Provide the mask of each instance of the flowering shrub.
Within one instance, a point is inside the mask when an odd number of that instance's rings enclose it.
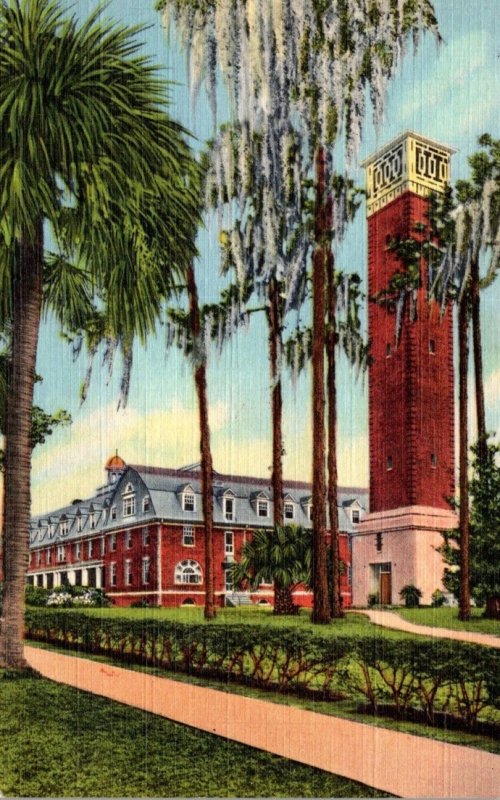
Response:
[[[46,605],[49,606],[70,607],[73,603],[73,598],[69,592],[59,591],[54,591],[48,596]]]

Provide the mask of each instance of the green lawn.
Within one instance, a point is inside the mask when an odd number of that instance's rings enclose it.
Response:
[[[69,797],[213,796],[226,797],[373,797],[388,796],[369,787],[177,724],[156,716],[39,678],[0,672],[0,792],[8,796]]]
[[[310,610],[302,609],[298,616],[275,616],[270,608],[255,607],[223,608],[217,610],[216,623],[239,624],[263,624],[271,627],[303,628],[322,635],[329,634],[336,636],[340,634],[348,636],[363,635],[380,636],[380,627],[373,625],[365,614],[348,613],[343,619],[333,621],[328,625],[313,625],[310,620]],[[77,612],[105,618],[110,617],[118,617],[137,620],[146,619],[158,619],[199,624],[204,623],[211,625],[211,621],[204,620],[202,607],[176,608],[138,608],[112,607],[103,609],[79,608]],[[390,638],[412,638],[413,635],[385,628],[383,634]],[[71,608],[64,613],[73,613]]]
[[[500,621],[483,619],[483,609],[471,608],[471,620],[468,622],[463,622],[458,619],[458,608],[443,607],[439,608],[423,607],[408,609],[399,607],[391,609],[399,614],[405,619],[416,624],[447,628],[455,630],[464,630],[497,635],[500,635]]]

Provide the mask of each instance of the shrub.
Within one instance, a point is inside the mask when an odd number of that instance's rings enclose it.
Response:
[[[404,586],[399,593],[400,597],[404,599],[405,605],[408,608],[418,607],[422,596],[422,592],[418,588],[412,584]]]
[[[442,607],[445,602],[445,595],[440,589],[436,589],[432,594],[431,599],[431,606],[435,608]]]
[[[53,591],[48,597],[46,601],[46,606],[57,606],[65,608],[71,607],[73,603],[73,599],[70,593],[66,591],[62,591],[58,586],[58,589]]]
[[[372,593],[370,594],[369,594],[367,599],[369,608],[370,607],[374,607],[374,606],[379,604],[380,601],[378,593]]]
[[[421,710],[430,724],[434,724],[436,714],[453,713],[464,729],[477,729],[478,718],[500,705],[500,680],[497,667],[497,653],[489,648],[451,640],[389,639],[384,636],[334,636],[284,626],[276,628],[259,625],[194,624],[160,619],[134,619],[88,615],[77,611],[62,611],[54,607],[47,609],[26,609],[27,637],[66,647],[189,674],[236,682],[280,692],[292,692],[331,700],[349,694],[353,701],[363,698],[373,713],[388,702],[394,716],[404,718],[414,709]]]
[[[25,588],[25,601],[26,605],[37,607],[45,606],[50,592],[45,588],[28,584]]]

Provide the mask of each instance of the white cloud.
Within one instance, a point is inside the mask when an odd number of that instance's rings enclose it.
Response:
[[[174,404],[165,410],[157,409],[146,415],[130,408],[118,413],[113,403],[75,420],[70,428],[59,432],[33,455],[33,513],[40,513],[65,504],[76,497],[85,497],[92,493],[100,479],[104,479],[103,468],[108,457],[117,449],[127,463],[145,464],[174,467],[199,460],[198,409]],[[225,426],[228,415],[227,408],[221,404],[215,404],[211,409],[211,428],[215,433]]]

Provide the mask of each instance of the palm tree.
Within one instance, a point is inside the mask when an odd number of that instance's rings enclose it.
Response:
[[[256,590],[261,583],[274,583],[274,613],[278,615],[296,613],[293,601],[293,590],[299,583],[310,583],[311,557],[311,532],[299,526],[274,526],[272,530],[256,530],[244,545],[241,558],[232,568],[232,577],[235,584],[247,581]]]
[[[0,632],[0,665],[23,666],[23,595],[28,556],[30,504],[30,433],[37,344],[46,271],[44,244],[47,225],[62,255],[87,265],[97,286],[102,286],[110,302],[110,320],[129,313],[125,305],[119,309],[112,302],[114,285],[127,279],[116,265],[127,263],[130,240],[134,240],[136,254],[147,251],[147,241],[152,231],[160,237],[172,239],[168,209],[186,207],[190,200],[182,192],[189,156],[179,127],[163,112],[164,86],[147,59],[138,55],[137,28],[128,29],[101,21],[99,8],[80,26],[74,17],[64,17],[60,5],[52,0],[8,0],[0,5],[0,154],[2,189],[0,196],[0,283],[9,293],[8,311],[12,327],[12,356],[6,413],[3,617]],[[180,258],[180,247],[174,247],[174,262]]]

